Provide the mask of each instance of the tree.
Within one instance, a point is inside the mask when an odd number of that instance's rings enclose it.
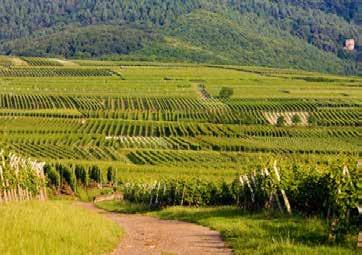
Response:
[[[284,116],[279,116],[277,119],[276,125],[280,127],[285,125],[285,120]]]
[[[299,115],[298,114],[294,114],[296,115],[293,115],[292,119],[292,123],[295,125],[297,125],[301,123],[301,119]]]
[[[317,121],[314,115],[310,115],[308,118],[308,124],[311,125],[316,125],[317,123]]]
[[[231,97],[233,94],[234,93],[233,88],[227,87],[222,87],[219,93],[219,97],[222,98],[226,99]]]

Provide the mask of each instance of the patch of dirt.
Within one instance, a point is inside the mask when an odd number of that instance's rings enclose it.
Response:
[[[275,125],[277,124],[277,121],[280,116],[283,116],[285,120],[285,124],[288,126],[289,126],[293,125],[292,120],[292,119],[294,115],[298,115],[300,117],[300,121],[302,121],[298,124],[302,126],[307,126],[308,124],[309,113],[307,112],[263,112],[263,115],[267,120],[270,124]]]
[[[228,255],[233,253],[224,243],[221,238],[219,233],[208,228],[194,224],[179,221],[169,220],[162,220],[157,218],[134,214],[126,214],[110,213],[97,208],[93,204],[85,203],[80,203],[81,206],[98,213],[104,215],[117,223],[124,229],[125,233],[118,247],[111,255],[167,255]]]
[[[13,65],[16,66],[28,66],[28,63],[25,61],[17,57],[12,57],[10,58]]]
[[[73,62],[67,60],[55,59],[54,60],[58,62],[62,65],[66,67],[68,66],[72,66],[72,67],[76,66],[80,66],[79,65]]]

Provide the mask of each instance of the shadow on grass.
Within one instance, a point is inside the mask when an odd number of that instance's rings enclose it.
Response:
[[[134,214],[138,213],[142,214],[156,211],[160,211],[160,209],[150,209],[148,205],[142,204],[131,203],[126,201],[104,201],[96,204],[97,207],[105,210],[111,212],[121,213],[128,214]]]

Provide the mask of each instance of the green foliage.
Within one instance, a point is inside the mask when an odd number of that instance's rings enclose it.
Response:
[[[219,97],[225,99],[227,99],[231,97],[234,93],[233,89],[229,87],[222,87],[219,93]]]
[[[276,125],[279,127],[285,126],[286,121],[285,120],[284,116],[279,116],[277,119]]]
[[[360,78],[328,75],[317,73],[256,67],[220,66],[113,61],[68,60],[54,59],[2,57],[0,106],[0,143],[22,155],[41,159],[59,165],[55,168],[61,180],[48,182],[72,185],[77,195],[87,201],[99,192],[87,189],[108,181],[119,184],[126,189],[125,195],[146,207],[157,208],[170,205],[188,205],[198,207],[206,205],[237,205],[247,211],[255,212],[266,208],[271,211],[280,210],[275,200],[269,203],[271,191],[276,193],[285,212],[281,189],[285,191],[290,200],[292,212],[310,215],[320,215],[333,221],[331,229],[331,239],[339,240],[355,226],[353,213],[354,191],[341,186],[342,197],[335,196],[331,187],[337,187],[340,180],[332,176],[331,162],[346,155],[351,159],[360,154],[361,149],[358,143],[360,115]],[[303,125],[276,127],[270,124],[279,113],[289,117],[297,113],[305,121],[306,116],[313,116],[318,125],[307,127]],[[266,167],[270,170],[269,160],[280,156],[281,182],[277,183],[260,172]],[[234,95],[230,98],[221,100],[217,97],[221,87],[233,88]],[[202,18],[212,21],[213,15],[203,17],[202,13],[190,15],[188,22]],[[221,31],[223,18],[218,15],[215,20],[215,31]],[[36,193],[37,183],[35,178],[24,184]],[[241,185],[238,175],[247,176],[253,191],[247,185]],[[15,187],[14,175],[8,177],[11,187]],[[230,34],[240,32],[236,25]],[[352,217],[346,217],[346,209],[351,212]],[[114,169],[120,169],[118,176],[114,175]],[[351,167],[351,176],[357,175]],[[63,64],[55,67],[54,62]]]
[[[67,167],[63,167],[62,172],[63,181],[64,181],[69,184],[73,191],[75,190],[76,186],[76,181],[75,176],[73,170]]]
[[[174,0],[162,1],[144,0],[141,5],[137,2],[130,3],[119,0],[110,3],[97,0],[84,3],[60,1],[45,4],[41,1],[18,0],[4,3],[0,13],[3,23],[0,33],[0,53],[5,54],[32,56],[56,56],[86,58],[97,57],[133,60],[155,60],[239,64],[289,67],[330,72],[347,73],[358,73],[358,53],[348,53],[343,50],[344,39],[351,38],[360,39],[361,14],[357,3],[335,1],[331,3],[326,1],[267,1],[259,0],[235,1],[212,1],[206,0],[178,1]],[[17,11],[20,5],[25,11]]]
[[[1,200],[9,201],[14,200],[23,199],[23,200],[45,196],[44,192],[44,188],[46,184],[45,180],[42,175],[43,171],[42,165],[38,162],[28,159],[17,156],[13,154],[7,154],[1,148],[0,153],[0,196]]]
[[[61,184],[68,184],[74,192],[76,189],[76,177],[73,169],[65,165],[57,163],[55,166],[55,168],[59,174],[60,176]]]
[[[47,67],[49,68],[39,68],[35,69],[25,68],[1,69],[0,70],[0,76],[5,77],[98,77],[96,76],[104,77],[111,76],[115,74],[108,69],[87,69],[65,68],[56,68],[56,69]]]
[[[2,46],[2,52],[6,52],[7,54],[27,56],[58,56],[84,58],[96,57],[114,54],[127,54],[141,48],[150,41],[159,40],[155,34],[125,26],[99,25],[98,26],[78,27],[70,27],[60,32],[39,38],[37,36],[13,41],[6,43]],[[33,47],[36,43],[36,48]]]
[[[357,143],[359,118],[359,78],[324,75],[291,70],[280,70],[265,68],[231,67],[227,66],[213,67],[174,64],[104,61],[75,61],[57,60],[68,67],[26,66],[27,73],[38,74],[50,70],[58,70],[62,76],[56,77],[0,77],[3,87],[0,96],[0,116],[4,121],[0,122],[1,141],[19,154],[49,160],[69,162],[77,160],[77,164],[87,161],[91,165],[101,160],[119,168],[121,175],[133,174],[134,170],[124,171],[128,162],[131,167],[170,166],[180,168],[185,165],[190,168],[223,168],[218,175],[223,175],[225,170],[234,171],[245,164],[238,154],[259,153],[285,153],[329,155],[343,153],[358,154],[361,150]],[[295,127],[275,127],[269,124],[268,113],[273,113],[275,118],[280,113],[303,116],[313,116],[319,125],[307,128],[302,125]],[[111,69],[122,74],[124,79],[114,76],[80,76],[86,69],[92,72]],[[217,98],[220,88],[226,86],[233,89],[234,95],[229,99],[221,100]],[[48,64],[48,59],[35,59],[38,65]],[[5,72],[19,71],[18,67],[1,69]],[[13,64],[18,58],[2,58]],[[76,78],[69,75],[69,70],[77,74]],[[146,175],[153,175],[156,171],[152,173],[145,170]],[[125,65],[120,69],[116,65]],[[291,93],[280,92],[286,90]]]
[[[293,124],[296,125],[300,124],[301,123],[301,119],[299,115],[298,114],[294,114],[296,115],[293,115],[292,119],[291,119]]]
[[[44,168],[44,172],[48,180],[48,185],[52,186],[56,188],[59,188],[61,183],[60,180],[60,176],[58,172],[53,166],[49,165],[45,165]]]
[[[116,180],[116,170],[112,167],[110,166],[107,170],[107,179],[108,183],[114,183]]]
[[[278,210],[287,211],[287,202],[291,207],[293,212],[308,215],[319,215],[331,220],[331,234],[335,240],[341,242],[347,233],[355,231],[357,224],[357,216],[351,212],[357,208],[357,178],[353,177],[356,172],[356,162],[348,162],[349,167],[338,160],[322,169],[316,169],[316,166],[306,165],[296,163],[288,167],[282,163],[283,171],[279,172],[278,168],[275,164],[263,167],[247,175],[242,175],[232,182],[218,181],[207,181],[195,178],[181,179],[164,179],[150,184],[137,182],[127,183],[123,186],[124,197],[127,201],[147,205],[151,208],[158,208],[172,205],[195,206],[237,205],[247,211],[252,212],[263,210]],[[280,180],[277,175],[281,176]]]
[[[308,124],[311,125],[316,125],[317,124],[317,120],[315,116],[314,115],[310,115],[308,118]]]
[[[80,183],[86,186],[88,186],[89,182],[89,179],[88,172],[83,165],[76,165],[75,168],[75,175],[78,183]]]
[[[89,178],[93,181],[97,183],[101,183],[102,179],[101,171],[99,167],[96,165],[94,165],[90,168],[89,173]]]
[[[333,219],[330,231],[331,231],[330,239],[333,241],[335,240],[340,241],[344,239],[346,234],[351,231],[351,222],[353,222],[353,218],[351,218],[351,208],[357,208],[358,204],[358,197],[356,181],[359,181],[357,175],[357,170],[350,171],[345,165],[343,171],[336,165],[329,174],[329,181],[328,185],[330,206],[331,206],[335,218]]]

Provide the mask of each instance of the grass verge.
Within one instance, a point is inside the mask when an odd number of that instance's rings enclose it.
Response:
[[[233,249],[236,255],[244,255],[248,254],[263,255],[288,255],[292,254],[305,255],[345,255],[360,254],[355,248],[356,240],[355,236],[348,237],[345,243],[337,245],[328,244],[327,239],[327,226],[326,222],[317,218],[306,218],[297,216],[287,217],[288,216],[269,215],[261,213],[255,214],[246,214],[239,209],[234,207],[197,208],[171,207],[160,210],[148,211],[144,206],[120,202],[107,201],[98,204],[99,207],[109,211],[128,213],[133,213],[140,212],[165,219],[172,219],[185,221],[207,226],[220,232],[223,238]]]
[[[75,254],[104,254],[113,250],[119,242],[121,231],[118,225],[106,218],[74,205],[68,201],[49,201],[45,202],[35,201],[29,201],[27,202],[21,202],[4,204],[0,205],[0,254],[26,254],[49,255],[66,254],[70,255]]]

